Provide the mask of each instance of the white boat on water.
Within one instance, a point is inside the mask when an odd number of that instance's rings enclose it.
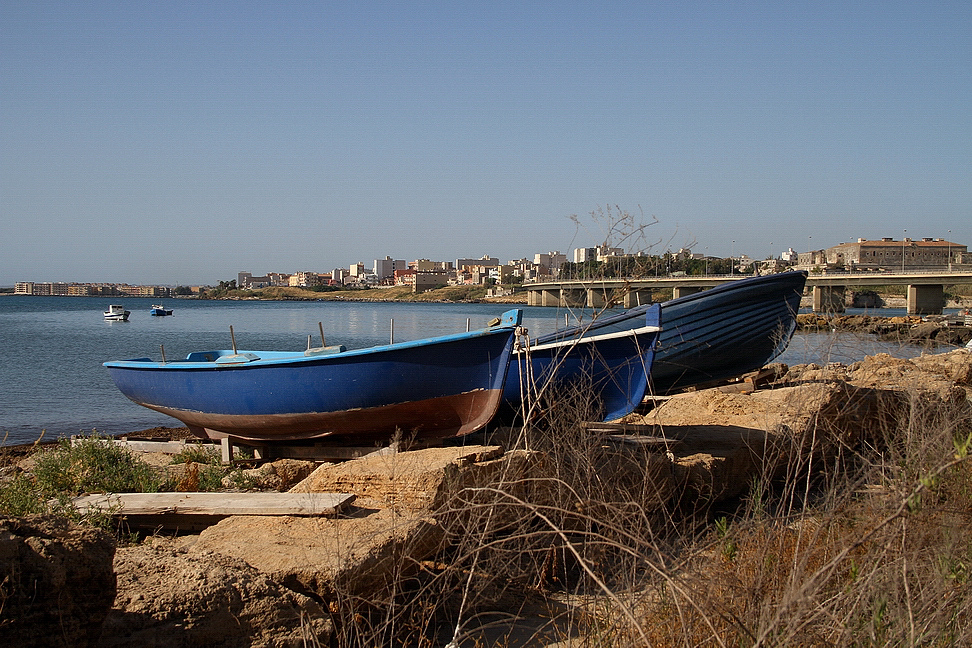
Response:
[[[167,309],[160,305],[153,305],[150,310],[150,314],[154,316],[168,316],[172,315],[173,311],[172,309]]]
[[[104,318],[108,321],[127,321],[131,312],[124,309],[123,305],[110,305],[108,310],[104,312]]]

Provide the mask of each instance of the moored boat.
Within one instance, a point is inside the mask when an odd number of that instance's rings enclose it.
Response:
[[[153,305],[150,311],[150,315],[155,316],[168,316],[172,315],[173,311],[172,309],[167,309],[160,305]]]
[[[285,441],[335,436],[358,440],[386,440],[398,431],[427,440],[466,435],[485,426],[498,409],[522,311],[510,310],[487,329],[350,351],[341,346],[320,347],[301,352],[277,351],[243,351],[229,350],[190,353],[184,361],[159,362],[146,358],[104,363],[119,390],[135,403],[177,418],[199,436],[215,439],[228,437],[259,442]]]
[[[130,311],[124,309],[123,305],[109,305],[108,310],[103,313],[104,317],[106,321],[127,321],[130,315]]]
[[[507,378],[504,393],[504,402],[515,408],[525,402],[534,403],[545,390],[576,382],[601,405],[602,420],[613,420],[632,412],[642,401],[646,393],[659,332],[660,306],[654,305],[641,310],[639,315],[628,320],[629,327],[619,330],[604,331],[590,327],[574,327],[540,337],[526,345],[517,345]]]
[[[763,367],[786,349],[796,328],[796,317],[807,277],[805,271],[789,271],[781,273],[747,278],[726,282],[708,290],[660,303],[662,330],[659,335],[651,368],[650,393],[663,394],[702,384],[731,378]],[[586,330],[586,335],[598,335],[640,326],[644,314],[651,306],[645,305],[599,319],[582,327],[573,327],[539,338],[537,343],[544,343],[568,331]]]

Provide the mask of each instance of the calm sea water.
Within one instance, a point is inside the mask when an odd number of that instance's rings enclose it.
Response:
[[[16,296],[0,296],[0,441],[7,445],[35,441],[43,431],[45,439],[94,431],[112,434],[132,432],[157,426],[179,426],[179,421],[131,403],[115,388],[102,362],[141,357],[161,358],[160,344],[169,360],[183,358],[192,351],[232,348],[229,328],[232,324],[239,349],[303,350],[309,333],[315,346],[320,344],[318,323],[322,323],[328,344],[342,344],[353,349],[388,343],[393,320],[396,342],[464,331],[467,325],[478,329],[510,307],[496,304],[444,304],[169,300],[163,303],[175,313],[168,317],[150,317],[149,308],[159,300]],[[920,354],[922,349],[879,342],[869,336],[812,334],[796,336],[781,361],[791,364],[806,362],[851,362],[872,353],[887,352],[903,358]],[[525,324],[533,335],[549,332],[564,324],[565,313],[554,308],[523,307]],[[129,322],[105,322],[102,313],[111,302],[123,304],[132,313]]]

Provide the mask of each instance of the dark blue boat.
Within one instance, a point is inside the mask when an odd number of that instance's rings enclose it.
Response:
[[[650,372],[650,393],[664,394],[706,383],[728,379],[762,368],[785,350],[796,328],[796,317],[807,277],[805,271],[790,271],[726,282],[708,290],[660,303],[662,332],[658,339]],[[588,324],[569,328],[537,339],[536,344],[551,342],[561,335],[601,335],[642,326],[645,313],[654,306],[638,306],[619,314],[599,318]]]
[[[483,330],[348,351],[342,345],[297,352],[245,351],[192,352],[184,361],[159,362],[146,358],[104,363],[121,392],[135,403],[180,419],[196,435],[215,439],[227,437],[260,442],[308,439],[333,436],[361,440],[388,440],[396,431],[426,439],[459,436],[479,430],[491,420],[499,405],[522,311],[506,311],[495,325]]]
[[[786,350],[796,328],[796,319],[807,277],[806,271],[789,271],[731,281],[701,292],[661,303],[663,325],[651,374],[653,394],[663,394],[715,381],[725,380],[762,368]]]
[[[653,305],[640,310],[638,314],[625,320],[626,328],[606,330],[596,326],[570,328],[540,337],[528,345],[519,346],[514,354],[504,392],[504,401],[514,409],[524,402],[536,403],[542,391],[578,380],[602,406],[602,421],[614,420],[632,412],[642,401],[646,393],[659,332],[659,305]]]

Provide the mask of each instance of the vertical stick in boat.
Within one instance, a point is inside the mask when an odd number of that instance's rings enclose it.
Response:
[[[390,344],[394,344],[394,319],[390,319]]]
[[[237,346],[235,338],[234,330],[232,325],[230,325],[230,331],[233,351],[234,355],[237,355]]]
[[[165,364],[166,362],[164,347],[164,344],[160,344],[160,348],[162,360],[162,364]]]
[[[321,348],[326,347],[326,343],[324,334],[323,329],[322,322],[319,321],[319,329],[321,337],[322,343]]]

